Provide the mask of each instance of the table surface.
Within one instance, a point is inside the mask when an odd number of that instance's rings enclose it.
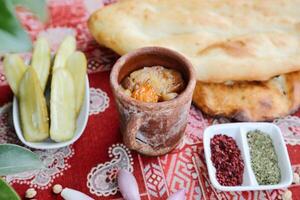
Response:
[[[53,150],[34,150],[40,157],[47,167],[46,169],[8,176],[4,177],[17,191],[23,198],[26,190],[30,187],[36,188],[38,192],[36,199],[61,199],[60,195],[55,195],[51,192],[53,184],[60,184],[66,187],[77,189],[96,199],[121,199],[116,183],[116,169],[122,167],[132,171],[137,179],[141,196],[145,200],[167,199],[168,195],[182,188],[187,188],[187,199],[279,199],[287,188],[269,191],[225,192],[218,191],[212,187],[208,177],[206,166],[204,160],[202,138],[204,129],[211,124],[226,123],[231,122],[227,119],[223,118],[214,119],[207,116],[194,106],[190,108],[189,120],[183,142],[176,150],[164,156],[158,157],[145,157],[129,150],[122,144],[117,113],[109,84],[109,71],[116,60],[119,56],[110,50],[100,46],[93,40],[87,28],[86,22],[90,14],[95,10],[113,1],[89,0],[48,0],[50,18],[47,24],[42,24],[34,16],[24,9],[18,7],[17,14],[33,40],[39,35],[44,35],[49,41],[54,52],[64,37],[70,34],[76,35],[78,48],[86,53],[88,60],[88,69],[90,84],[90,114],[88,123],[85,131],[81,138],[74,144],[64,148]],[[2,63],[0,63],[0,143],[12,143],[21,144],[15,134],[12,124],[12,93],[8,86],[3,73]],[[282,130],[288,149],[294,172],[300,173],[300,112],[298,111],[295,115],[282,118],[274,121]],[[300,199],[300,184],[294,184],[288,188],[293,194],[293,199]],[[31,57],[30,53],[21,54],[27,61]]]

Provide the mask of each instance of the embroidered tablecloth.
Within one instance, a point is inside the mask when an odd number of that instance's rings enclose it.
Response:
[[[52,193],[52,185],[58,184],[79,190],[96,199],[122,199],[116,184],[116,170],[121,167],[133,172],[138,181],[140,193],[143,200],[167,199],[168,195],[182,188],[187,189],[187,199],[279,199],[286,189],[269,191],[235,192],[221,192],[213,188],[209,180],[204,160],[202,138],[204,129],[211,124],[226,123],[230,121],[224,118],[214,119],[207,116],[194,106],[190,108],[189,121],[183,143],[171,153],[160,157],[145,157],[129,150],[122,143],[117,112],[109,83],[109,71],[116,60],[119,56],[110,50],[100,46],[93,40],[87,28],[86,22],[90,14],[97,9],[113,2],[97,0],[48,0],[49,14],[49,20],[45,25],[25,9],[18,8],[17,13],[23,25],[34,40],[38,35],[42,35],[50,41],[52,50],[56,50],[64,36],[71,34],[76,35],[78,48],[84,52],[88,59],[88,69],[90,84],[90,114],[88,123],[85,131],[81,138],[74,144],[64,148],[52,150],[34,150],[47,167],[46,169],[7,176],[5,178],[23,198],[28,187],[34,187],[38,192],[36,199],[42,200],[53,199],[61,199],[61,197]],[[8,86],[3,74],[2,63],[0,65],[0,143],[14,143],[22,145],[15,135],[12,123],[12,93]],[[300,112],[298,111],[295,115],[277,119],[273,123],[277,124],[282,130],[288,149],[294,172],[300,173]],[[294,184],[288,188],[293,194],[293,199],[300,199],[300,184]],[[21,54],[26,60],[30,59],[30,53]]]

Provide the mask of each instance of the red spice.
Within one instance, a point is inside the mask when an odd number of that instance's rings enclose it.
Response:
[[[211,159],[216,169],[216,177],[219,183],[224,186],[232,186],[241,185],[243,181],[244,164],[241,157],[241,153],[234,139],[231,137],[224,135],[218,134],[213,137],[210,142],[211,150]]]

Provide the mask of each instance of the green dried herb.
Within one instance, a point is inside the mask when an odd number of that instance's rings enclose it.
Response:
[[[280,169],[278,163],[278,159],[273,145],[272,140],[269,135],[264,132],[257,130],[247,132],[247,137],[250,150],[251,160],[251,165],[259,185],[267,185],[271,184],[271,185],[279,183],[281,178]]]

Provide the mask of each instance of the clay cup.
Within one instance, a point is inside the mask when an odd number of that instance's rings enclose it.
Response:
[[[114,65],[110,75],[110,82],[120,117],[120,127],[124,143],[129,149],[134,150],[142,154],[152,156],[162,155],[167,153],[174,149],[182,140],[186,127],[194,88],[196,83],[195,72],[193,67],[189,61],[182,55],[174,51],[165,48],[157,47],[147,47],[135,50],[121,57]],[[139,101],[125,94],[121,87],[120,82],[133,71],[146,67],[152,66],[161,66],[179,71],[182,75],[186,85],[185,89],[174,99],[167,101],[155,103],[150,103]]]

